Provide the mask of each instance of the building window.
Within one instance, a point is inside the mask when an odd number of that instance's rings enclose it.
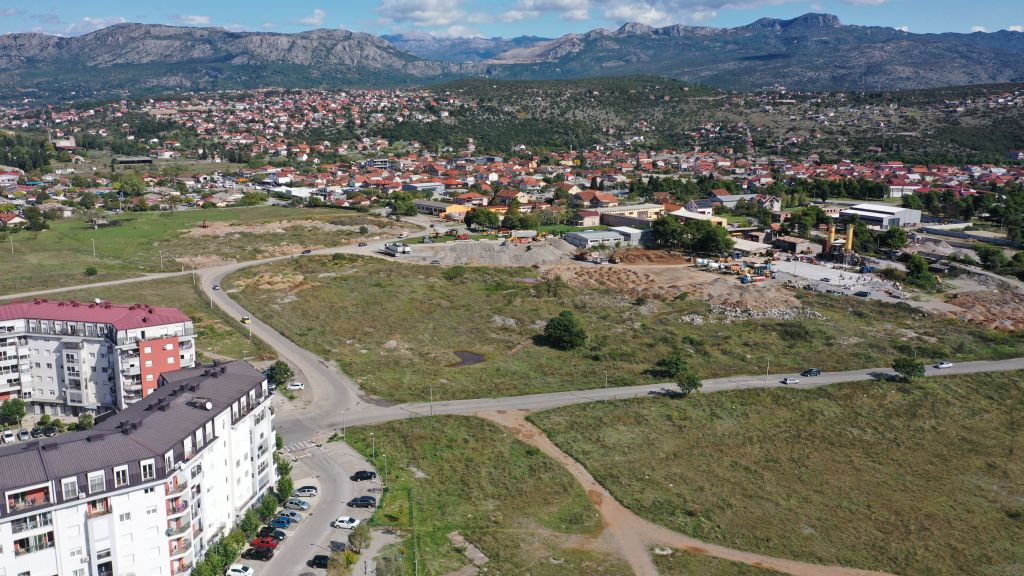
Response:
[[[85,576],[85,569],[83,568],[78,568],[80,569],[75,569],[73,572],[73,576]]]
[[[69,555],[72,558],[81,557],[83,552],[82,548],[81,547],[77,547],[70,550]]]
[[[153,366],[153,364],[152,360],[147,360],[144,362],[144,366],[147,368],[149,368]]]
[[[155,490],[155,488],[151,487],[144,489],[144,494],[150,494],[154,492]]]
[[[106,559],[110,557],[111,555],[110,549],[108,548],[109,549],[100,550],[97,554],[97,559],[100,560]]]
[[[173,349],[173,345],[172,343],[168,343],[164,345],[163,349],[166,351],[172,350]]]
[[[67,478],[62,480],[62,491],[64,500],[69,500],[77,498],[79,493],[77,482],[77,478]]]
[[[128,466],[122,466],[114,469],[114,484],[115,488],[127,485],[129,481]]]
[[[154,375],[152,374],[147,374],[146,377],[146,381],[149,382],[150,382],[154,380]]]
[[[151,460],[140,462],[142,480],[145,481],[155,478],[155,463]]]
[[[94,494],[105,490],[105,475],[104,471],[99,471],[97,472],[93,472],[88,475],[89,491],[90,494]]]
[[[170,472],[174,465],[173,451],[169,451],[169,452],[165,454],[165,473],[170,473]]]
[[[175,357],[171,356],[167,357],[167,363],[170,364],[174,364],[175,362]]]
[[[131,517],[131,513],[123,513],[119,515],[119,521],[121,522],[125,522],[130,521]]]
[[[151,347],[147,346],[143,348],[143,353],[148,354],[149,354],[152,352]]]
[[[152,515],[157,513],[157,507],[155,506],[151,506],[146,509],[146,515]]]

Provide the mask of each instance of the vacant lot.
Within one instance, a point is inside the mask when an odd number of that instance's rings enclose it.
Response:
[[[770,570],[762,569],[712,557],[676,550],[671,556],[654,556],[655,563],[661,576],[774,576],[780,573]]]
[[[761,373],[770,357],[772,371],[798,371],[814,365],[828,370],[886,366],[900,354],[915,354],[922,359],[998,358],[1024,355],[1024,340],[1020,335],[983,330],[954,320],[928,316],[909,308],[845,298],[796,294],[790,298],[804,308],[790,308],[765,317],[747,318],[693,299],[664,301],[639,299],[608,288],[572,287],[556,279],[541,281],[535,269],[417,266],[376,259],[341,255],[300,259],[242,271],[224,282],[238,302],[300,345],[336,361],[369,392],[392,400],[427,400],[432,386],[434,400],[512,395],[605,386],[620,386],[665,380],[663,376],[648,372],[658,360],[678,351],[702,377]],[[540,336],[545,322],[567,308],[579,314],[590,338],[583,349],[567,353],[545,346]],[[483,362],[462,366],[456,352],[469,352],[483,357]]]
[[[649,400],[581,405],[537,414],[530,419],[545,430],[558,445],[579,461],[624,504],[647,518],[684,533],[732,547],[796,559],[908,574],[951,575],[970,574],[1001,575],[1024,574],[1024,424],[1024,372],[930,379],[914,385],[870,382],[803,391],[776,389],[698,395],[682,401]]]
[[[226,260],[245,260],[298,252],[304,248],[345,244],[359,234],[359,226],[386,225],[386,221],[358,213],[327,209],[314,210],[277,207],[253,207],[224,209],[134,213],[111,216],[108,225],[95,229],[84,217],[52,222],[49,230],[38,232],[21,231],[13,235],[14,255],[11,254],[11,238],[3,238],[0,260],[5,272],[0,278],[0,293],[9,293],[116,279],[151,272],[167,271],[211,264]],[[87,267],[95,267],[97,273],[91,277],[86,274]],[[93,241],[97,255],[93,258]],[[210,227],[202,228],[204,222]]]
[[[610,553],[602,551],[596,539],[601,527],[599,515],[578,484],[558,464],[535,449],[520,442],[495,425],[470,417],[440,417],[395,422],[380,426],[348,429],[348,441],[369,459],[375,444],[377,470],[384,471],[384,453],[387,457],[389,493],[374,517],[374,524],[402,528],[409,574],[412,570],[413,546],[418,546],[420,575],[444,575],[468,563],[466,559],[448,543],[447,534],[457,530],[490,558],[487,574],[578,575],[629,575],[629,569]]]
[[[209,304],[194,287],[190,276],[151,281],[135,282],[122,285],[85,290],[71,291],[47,296],[51,299],[73,299],[81,301],[90,301],[97,298],[123,304],[143,303],[158,306],[177,307],[192,318],[197,332],[197,348],[202,360],[207,362],[216,359],[235,359],[244,358],[267,359],[272,357],[272,351],[258,339],[249,340],[241,324],[224,314],[210,309]]]

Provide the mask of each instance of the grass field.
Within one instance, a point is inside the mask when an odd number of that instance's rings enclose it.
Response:
[[[869,382],[803,391],[780,389],[715,393],[677,401],[658,399],[580,405],[532,415],[531,419],[563,449],[579,461],[626,506],[648,519],[692,536],[736,548],[808,561],[931,576],[971,574],[988,576],[1024,574],[1024,372],[935,378],[912,384]]]
[[[405,531],[404,554],[411,575],[414,548],[418,548],[419,575],[444,575],[469,562],[448,543],[447,534],[457,530],[489,557],[486,574],[500,574],[624,576],[631,572],[614,555],[599,550],[594,537],[601,527],[599,515],[578,484],[556,462],[492,424],[476,418],[452,416],[401,421],[378,426],[348,429],[348,441],[368,459],[376,452],[375,467],[383,473],[386,453],[389,491],[374,517],[374,525],[395,526]],[[414,516],[416,538],[411,537]]]
[[[662,576],[771,576],[781,574],[774,571],[750,566],[712,557],[677,550],[670,556],[654,556],[655,565]]]
[[[87,290],[70,291],[48,296],[51,299],[73,299],[86,302],[97,298],[123,304],[141,303],[179,308],[193,320],[197,335],[196,345],[202,360],[207,362],[214,359],[238,359],[242,358],[269,359],[273,357],[272,351],[259,339],[249,340],[240,323],[224,314],[210,309],[209,304],[194,287],[190,275],[159,280],[138,282]]]
[[[828,370],[888,366],[896,356],[914,354],[923,359],[997,358],[1024,355],[1024,339],[1020,335],[987,331],[956,321],[925,315],[908,307],[821,295],[801,294],[807,306],[825,315],[825,320],[758,320],[697,326],[680,320],[686,315],[707,313],[708,306],[701,301],[641,302],[613,291],[576,289],[559,282],[537,282],[537,270],[419,266],[351,256],[307,258],[251,269],[229,277],[225,284],[239,303],[297,343],[326,358],[334,359],[370,393],[398,401],[426,401],[432,385],[434,400],[513,395],[605,386],[631,385],[665,380],[648,372],[658,360],[678,350],[702,377],[762,373],[768,357],[774,372],[799,371],[813,365]],[[549,348],[539,338],[545,322],[566,308],[580,315],[590,338],[585,348],[570,353]],[[477,365],[456,367],[455,351],[471,351],[486,359]]]
[[[313,226],[280,227],[275,230],[228,233],[221,237],[189,237],[184,234],[204,222],[251,226],[289,220],[309,220],[345,226],[378,225],[386,221],[358,213],[329,209],[302,209],[263,206],[259,207],[129,213],[109,217],[111,225],[95,229],[82,217],[52,222],[49,230],[38,232],[23,231],[4,239],[0,247],[0,262],[6,271],[0,278],[0,294],[103,281],[133,276],[146,272],[181,269],[189,258],[203,258],[245,260],[278,254],[280,250],[298,247],[345,244],[359,232],[324,229]],[[97,275],[87,277],[86,268],[96,267]],[[93,258],[93,240],[96,247],[96,259]],[[15,250],[11,255],[11,237]]]

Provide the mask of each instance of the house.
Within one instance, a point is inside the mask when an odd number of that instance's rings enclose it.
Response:
[[[772,246],[780,250],[796,254],[805,253],[810,247],[810,240],[792,236],[782,236],[775,238],[772,242]]]
[[[573,226],[584,227],[590,227],[599,226],[601,219],[601,213],[591,210],[580,210],[571,217],[570,222]]]
[[[559,182],[554,185],[555,191],[561,191],[565,193],[571,197],[576,195],[580,193],[581,189],[576,185],[569,182],[564,182]]]
[[[702,198],[700,199],[692,199],[686,203],[684,207],[687,211],[706,215],[707,216],[713,216],[715,203],[711,198]]]
[[[657,204],[648,204],[631,204],[597,208],[592,209],[601,215],[601,223],[607,225],[628,226],[644,228],[648,227],[649,223],[666,213],[663,205]]]
[[[669,214],[681,222],[684,222],[688,220],[702,220],[710,222],[714,226],[727,227],[727,219],[716,216],[710,216],[702,213],[690,212],[684,208],[671,213]]]
[[[17,172],[0,172],[0,187],[14,186],[18,184],[18,180],[21,176],[21,174]]]
[[[777,213],[781,211],[783,206],[783,202],[782,199],[774,195],[764,195],[759,198],[758,201],[759,206],[773,213]]]
[[[418,213],[427,214],[443,219],[454,220],[462,220],[465,216],[472,208],[468,206],[427,200],[418,199],[413,201]]]
[[[496,203],[507,206],[514,201],[521,203],[529,201],[529,195],[527,192],[510,188],[506,188],[496,193],[495,198]]]
[[[27,224],[27,220],[12,212],[4,212],[0,214],[0,227],[5,227],[21,226]]]
[[[739,194],[733,195],[724,190],[712,191],[711,199],[725,207],[730,208],[735,208],[739,201],[744,200],[750,201],[757,198],[757,194]]]
[[[584,190],[573,195],[572,200],[572,206],[578,208],[602,208],[618,206],[619,202],[617,197],[612,194],[593,190]]]
[[[453,202],[457,204],[477,207],[482,206],[487,206],[489,201],[488,197],[475,192],[466,192],[453,198]]]

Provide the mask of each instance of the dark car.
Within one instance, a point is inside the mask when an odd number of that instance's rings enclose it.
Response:
[[[44,429],[40,427],[36,426],[38,427],[33,427],[31,431],[31,437],[34,438],[39,438],[44,436]]]
[[[54,426],[49,426],[44,428],[43,432],[45,437],[51,437],[55,436],[59,433],[59,429]]]
[[[261,529],[258,533],[258,537],[271,537],[275,538],[279,540],[284,540],[286,537],[286,533],[283,531],[270,526],[266,526]]]
[[[312,568],[320,568],[325,569],[328,567],[330,559],[328,555],[315,555],[312,559],[307,562],[307,565]]]
[[[817,368],[810,368],[799,374],[804,377],[813,377],[821,375],[821,370]]]
[[[361,470],[354,473],[349,480],[356,481],[374,480],[378,475],[372,471]]]
[[[359,248],[360,247],[364,247],[368,245],[367,242],[363,241],[362,241],[358,243]]]
[[[347,504],[347,506],[355,508],[371,508],[376,506],[376,499],[371,496],[362,496],[350,500]]]
[[[248,549],[242,553],[241,558],[249,560],[267,561],[274,557],[274,549],[270,547],[254,547]]]
[[[310,249],[306,249],[301,252],[303,255],[307,255],[312,253],[312,250]]]

